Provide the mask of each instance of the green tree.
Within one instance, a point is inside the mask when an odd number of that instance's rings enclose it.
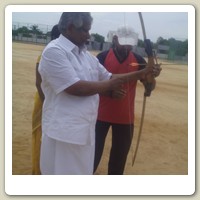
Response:
[[[157,40],[157,44],[164,45],[169,45],[169,44],[168,40],[164,39],[161,37],[160,36]]]
[[[144,47],[144,41],[140,39],[138,39],[138,43],[137,46],[140,47]]]
[[[43,34],[42,31],[41,32],[38,28],[38,25],[32,25],[31,28],[31,33],[38,35],[42,35]]]
[[[96,33],[95,34],[93,33],[90,35],[93,36],[95,39],[94,40],[100,43],[104,43],[105,42],[105,38],[103,36]]]
[[[188,52],[188,40],[183,41],[177,40],[173,38],[171,38],[167,41],[169,41],[170,50],[173,50],[177,56],[185,56]]]
[[[188,52],[188,40],[183,41],[177,40],[173,38],[170,38],[167,40],[161,37],[160,36],[157,40],[157,45],[165,45],[169,46],[171,54],[173,51],[175,55],[180,56],[185,56]]]
[[[30,31],[26,26],[23,26],[21,27],[16,30],[18,34],[19,33],[23,33],[27,34],[31,32]]]

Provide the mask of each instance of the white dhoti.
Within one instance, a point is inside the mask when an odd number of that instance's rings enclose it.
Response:
[[[85,145],[73,144],[60,141],[51,138],[45,135],[44,135],[42,139],[41,151],[40,160],[40,164],[41,174],[44,175],[93,175],[94,153],[95,149],[95,145]]]

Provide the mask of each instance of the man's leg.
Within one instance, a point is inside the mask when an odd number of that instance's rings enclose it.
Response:
[[[95,133],[96,131],[95,140],[95,151],[94,168],[94,172],[95,172],[100,162],[102,155],[104,147],[105,141],[110,125],[110,123],[99,121],[98,120],[96,124],[96,128]]]
[[[111,149],[109,162],[108,173],[110,175],[123,175],[124,169],[126,162],[127,156],[130,149],[131,144],[133,135],[133,124],[128,125],[118,124],[113,124],[112,127],[112,145]]]

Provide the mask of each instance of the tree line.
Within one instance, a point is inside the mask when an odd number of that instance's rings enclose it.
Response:
[[[188,41],[187,39],[183,41],[177,40],[173,38],[165,39],[163,37],[159,37],[156,42],[157,43],[153,43],[152,41],[152,47],[155,49],[157,49],[159,45],[161,45],[168,46],[170,51],[173,52],[174,52],[175,55],[180,56],[186,56],[188,53]],[[139,39],[138,44],[139,47],[144,47],[144,41]]]
[[[188,52],[188,40],[183,41],[177,40],[173,38],[167,39],[162,38],[164,37],[159,37],[155,43],[152,42],[152,47],[155,49],[157,49],[158,45],[163,45],[168,46],[171,52],[174,52],[175,55],[180,56],[186,56]],[[46,39],[49,35],[50,37],[50,31],[46,33],[43,33],[38,27],[38,25],[32,25],[30,28],[23,26],[15,30],[12,30],[12,35],[14,36],[18,36],[16,35],[21,34],[25,37],[32,37],[33,33],[35,36],[36,34],[38,38],[42,38]],[[95,41],[101,43],[101,44],[105,42],[105,38],[101,35],[97,33],[92,33],[91,36],[93,36],[94,40]],[[144,47],[144,41],[140,39],[138,41],[138,46],[140,47]]]
[[[33,33],[35,36],[36,34],[38,38],[42,38],[46,39],[48,35],[49,37],[50,35],[50,31],[46,33],[43,33],[38,27],[38,25],[32,25],[29,29],[27,26],[23,26],[15,30],[14,28],[12,31],[12,35],[15,36],[19,36],[17,35],[22,34],[23,37],[32,37]]]

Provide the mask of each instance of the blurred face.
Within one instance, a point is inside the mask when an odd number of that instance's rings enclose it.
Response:
[[[76,27],[72,25],[70,29],[70,34],[68,39],[69,39],[76,45],[80,47],[84,45],[85,43],[86,45],[86,43],[90,37],[90,33],[89,32],[91,28],[91,23],[87,23],[89,22],[85,23],[84,23],[82,27],[78,28],[76,28]]]
[[[115,47],[118,51],[122,53],[123,52],[128,52],[132,50],[132,45],[121,45],[118,40],[118,38],[119,37],[115,36],[113,38],[113,43]]]
[[[127,52],[131,51],[132,47],[131,45],[120,45],[120,43],[117,47],[119,51],[127,51]]]

